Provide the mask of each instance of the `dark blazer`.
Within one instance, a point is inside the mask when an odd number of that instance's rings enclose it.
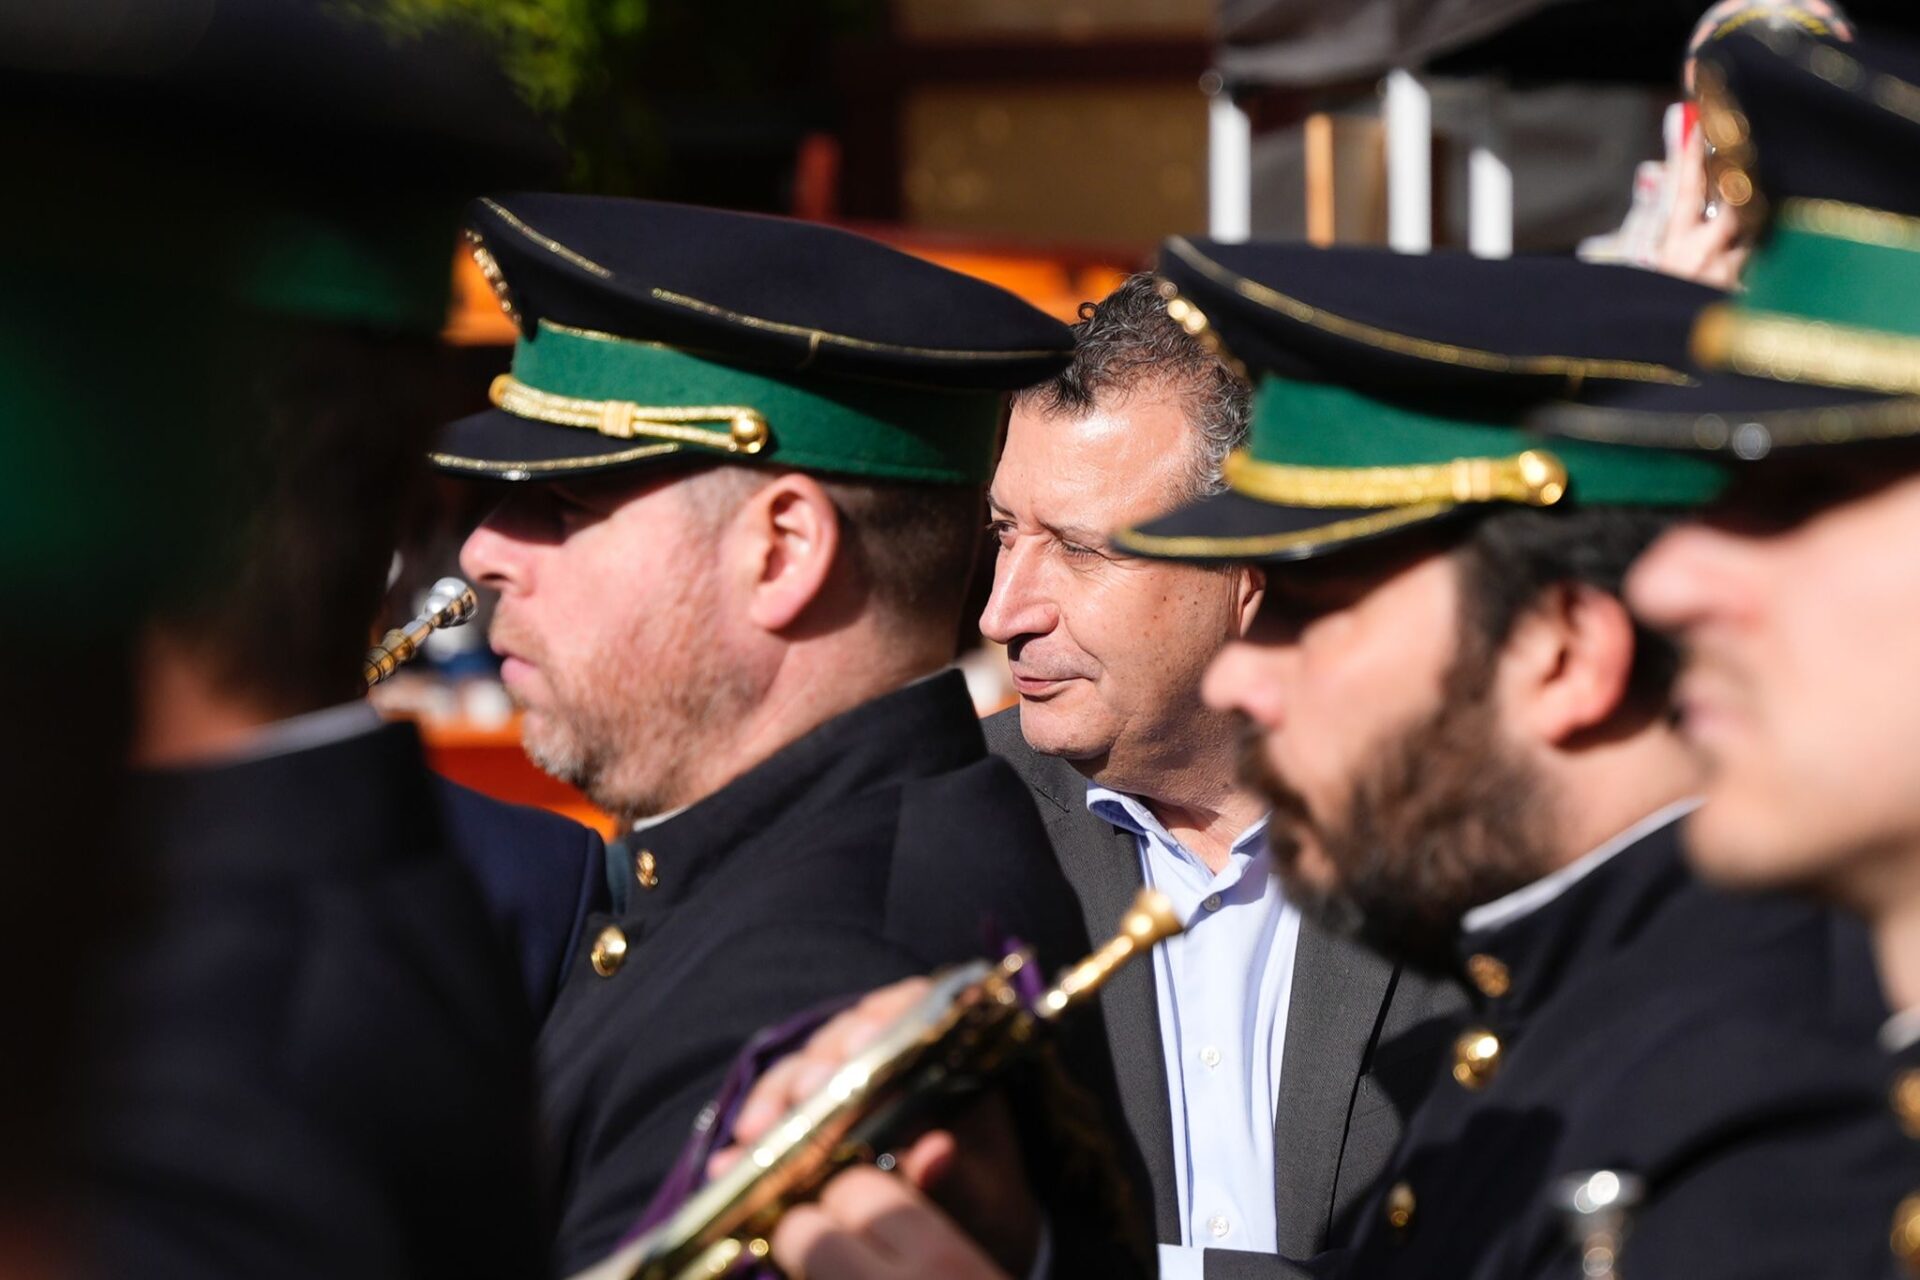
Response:
[[[88,1241],[96,1275],[146,1280],[275,1277],[458,1277],[539,1274],[543,1238],[531,1154],[530,1031],[510,963],[491,931],[471,879],[446,845],[438,799],[412,728],[393,724],[319,747],[240,764],[147,774],[133,788],[135,867],[152,873],[152,910],[129,949],[112,957],[93,1028],[85,1104],[90,1144]]]
[[[1008,767],[988,756],[962,678],[948,672],[885,695],[826,723],[691,808],[630,838],[633,880],[625,907],[594,916],[539,1044],[546,1131],[558,1155],[562,1212],[556,1259],[565,1274],[602,1259],[645,1208],[738,1050],[755,1032],[826,1001],[992,952],[1009,935],[1033,945],[1049,971],[1084,953],[1088,941],[1073,894],[1051,858],[1031,802]]]
[[[1279,1254],[1301,1259],[1336,1245],[1392,1152],[1404,1118],[1431,1085],[1432,1070],[1465,999],[1456,986],[1402,971],[1374,953],[1303,920],[1299,934],[1276,1120],[1275,1173]],[[989,717],[984,726],[991,751],[1010,762],[1038,803],[1053,847],[1095,936],[1109,930],[1143,882],[1136,837],[1088,812],[1085,780],[1067,761],[1034,753],[1021,736],[1017,708]],[[1169,1095],[1152,967],[1138,964],[1117,975],[1100,997],[1126,1118],[1146,1165],[1153,1190],[1157,1231],[1162,1243],[1180,1242]],[[1277,1276],[1297,1273],[1277,1256],[1208,1249],[1207,1276]]]
[[[1628,848],[1538,910],[1503,927],[1463,938],[1462,958],[1478,984],[1473,1021],[1501,1045],[1491,1078],[1468,1088],[1443,1064],[1442,1081],[1413,1121],[1375,1204],[1368,1209],[1347,1275],[1482,1280],[1578,1276],[1581,1267],[1550,1192],[1566,1176],[1600,1170],[1635,1173],[1646,1182],[1619,1263],[1627,1277],[1744,1278],[1875,1275],[1886,1267],[1887,1227],[1896,1202],[1911,1186],[1912,1163],[1885,1111],[1885,1070],[1866,1039],[1836,1029],[1836,956],[1865,944],[1856,924],[1799,901],[1711,893],[1688,874],[1671,824]]]
[[[589,913],[608,909],[607,853],[597,831],[538,808],[508,804],[440,778],[438,787],[450,844],[471,873],[504,944],[517,959],[534,1027],[543,1022],[553,1003]]]

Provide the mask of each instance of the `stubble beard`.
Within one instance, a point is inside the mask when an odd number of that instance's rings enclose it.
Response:
[[[1332,931],[1432,973],[1454,970],[1461,917],[1468,911],[1533,882],[1544,872],[1552,831],[1552,801],[1535,769],[1502,742],[1496,711],[1483,692],[1451,678],[1440,709],[1380,743],[1334,813],[1324,821],[1314,818],[1305,798],[1272,769],[1256,734],[1243,739],[1241,777],[1274,807],[1268,831],[1275,873],[1301,913]],[[1333,886],[1316,886],[1300,878],[1299,863],[1306,839],[1312,839],[1337,873]]]
[[[595,805],[625,824],[676,809],[698,799],[702,776],[723,751],[727,737],[739,730],[756,701],[751,687],[704,625],[717,615],[711,591],[686,583],[675,599],[658,601],[635,632],[568,673],[549,672],[552,706],[532,712],[523,724],[523,749],[537,768],[583,792]]]

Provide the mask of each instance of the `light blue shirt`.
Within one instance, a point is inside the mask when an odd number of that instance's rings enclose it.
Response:
[[[1181,1246],[1160,1246],[1160,1275],[1166,1280],[1201,1277],[1204,1247],[1271,1253],[1277,1249],[1274,1173],[1274,1127],[1300,914],[1284,897],[1271,872],[1263,817],[1234,840],[1228,865],[1217,874],[1170,835],[1143,803],[1133,797],[1094,784],[1086,800],[1091,813],[1135,835],[1145,883],[1170,897],[1187,930],[1154,951],[1155,978],[1172,1117],[1174,1164],[1182,1234]]]

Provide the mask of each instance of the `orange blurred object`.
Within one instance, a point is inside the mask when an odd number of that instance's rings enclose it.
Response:
[[[852,225],[853,229],[889,244],[902,251],[1007,289],[1043,311],[1069,323],[1077,319],[1080,303],[1105,298],[1144,257],[1137,251],[1111,246],[1028,245],[984,242],[975,238],[909,231],[894,226]],[[464,246],[455,253],[451,304],[442,337],[454,346],[511,345],[517,336],[514,324],[505,315],[487,281]]]
[[[610,839],[616,828],[615,820],[592,804],[581,792],[545,774],[526,757],[521,745],[518,720],[494,729],[419,721],[429,766],[450,780],[506,802],[545,808],[594,828]]]

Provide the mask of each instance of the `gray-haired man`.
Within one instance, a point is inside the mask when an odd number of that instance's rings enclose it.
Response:
[[[1310,1256],[1334,1244],[1394,1146],[1403,1116],[1430,1076],[1440,1015],[1453,1006],[1453,995],[1303,921],[1269,875],[1262,802],[1235,786],[1239,734],[1235,721],[1202,707],[1198,689],[1208,662],[1252,620],[1265,585],[1258,567],[1213,568],[1134,559],[1113,550],[1105,533],[1219,487],[1222,460],[1245,439],[1248,391],[1243,383],[1169,315],[1152,276],[1138,275],[1082,314],[1071,367],[1016,398],[989,502],[999,551],[982,633],[1006,645],[1020,705],[987,721],[988,741],[1033,791],[1094,937],[1107,933],[1143,882],[1171,895],[1188,932],[1114,980],[1102,998],[1127,1119],[1152,1180],[1163,1276],[1259,1275],[1279,1264],[1265,1255]]]

